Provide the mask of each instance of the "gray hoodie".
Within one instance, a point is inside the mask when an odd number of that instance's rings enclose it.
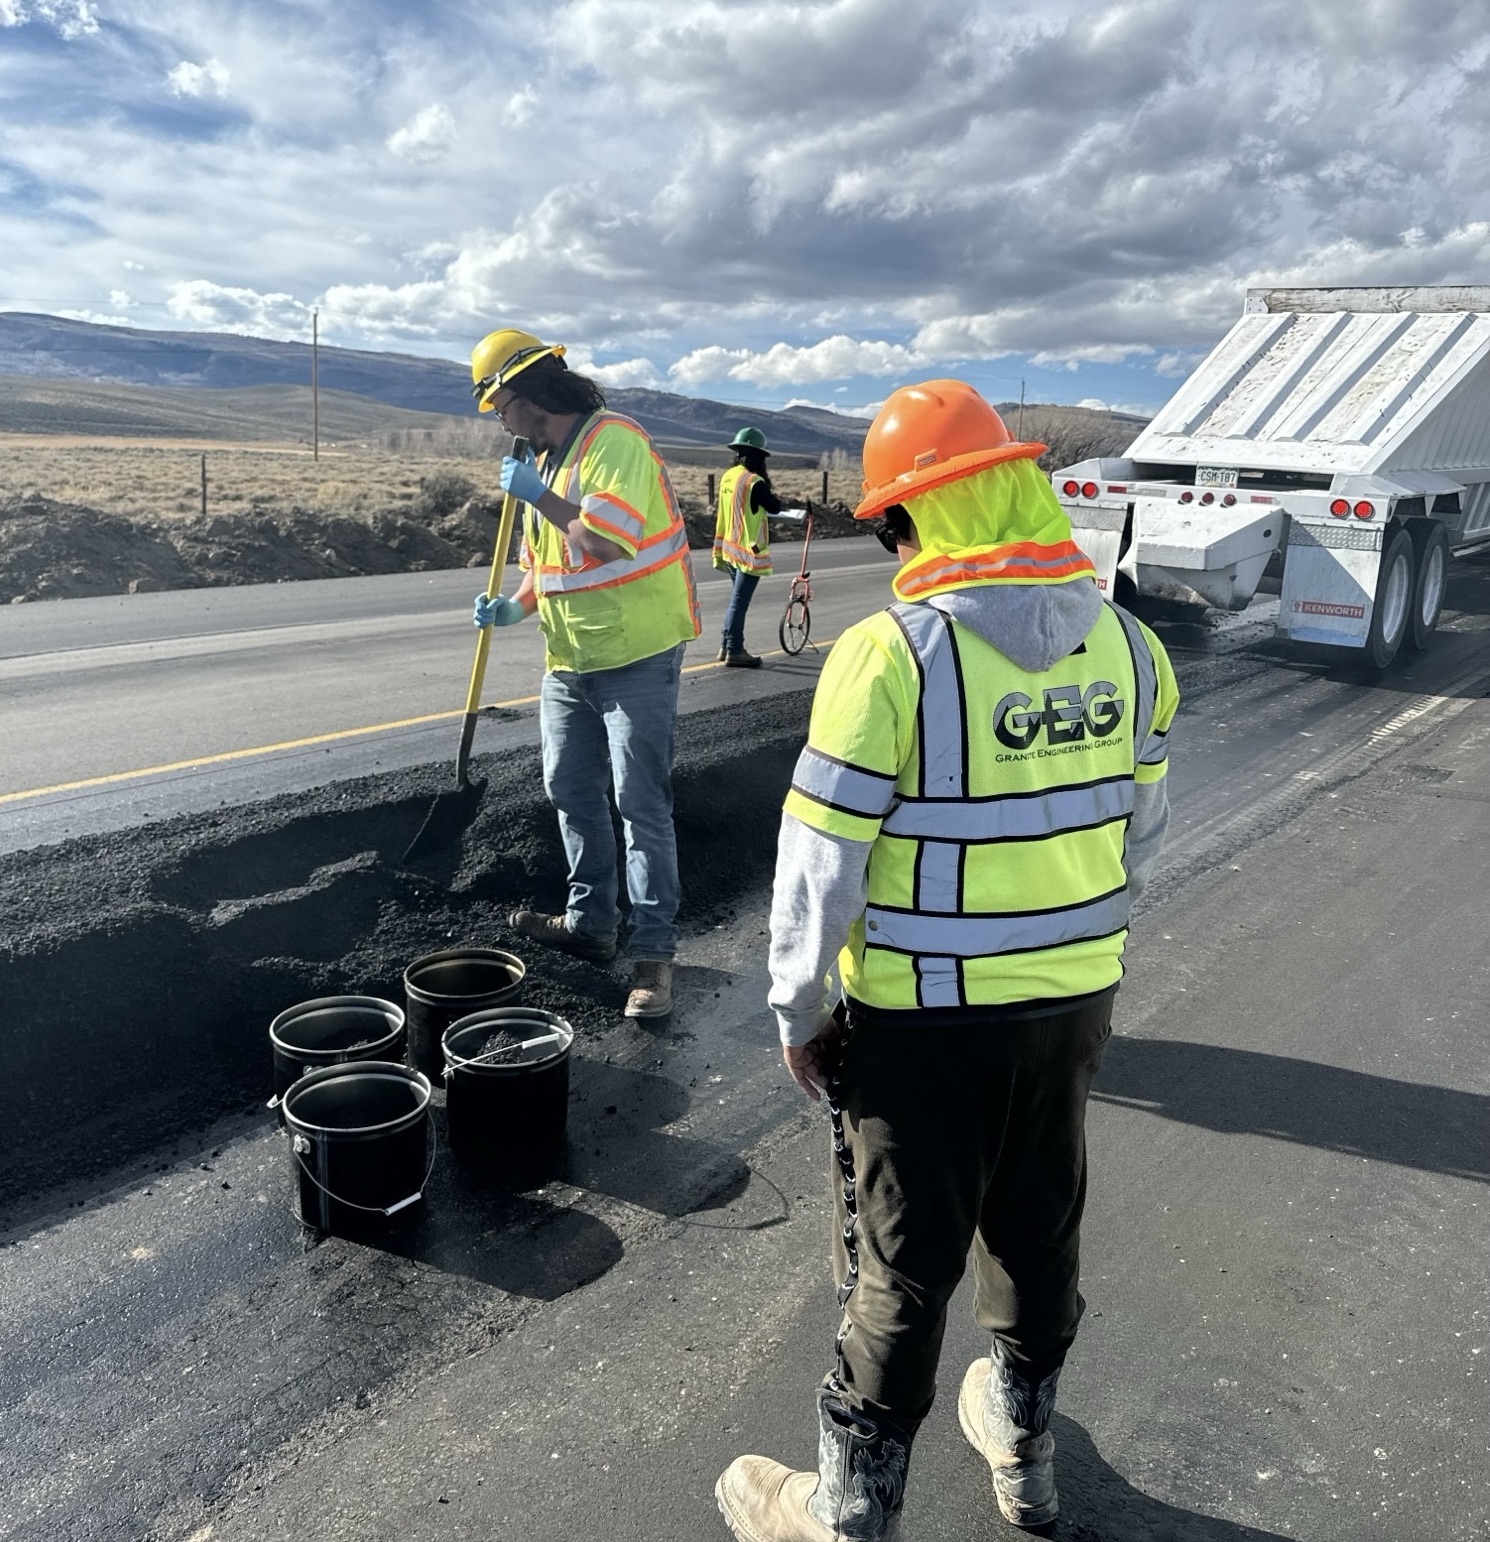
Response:
[[[769,1004],[776,1013],[783,1044],[806,1044],[824,1026],[838,992],[833,980],[837,956],[868,900],[867,870],[871,844],[825,834],[784,813],[780,833],[771,919]],[[971,630],[1023,670],[1041,673],[1074,651],[1095,626],[1103,601],[1093,581],[1082,580],[1056,585],[989,585],[938,595],[926,601],[961,626]],[[1157,859],[1170,816],[1163,779],[1156,783],[1135,785],[1135,807],[1127,832],[1123,859],[1131,897],[1137,900]]]

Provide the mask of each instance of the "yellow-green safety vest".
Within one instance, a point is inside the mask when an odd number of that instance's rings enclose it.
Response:
[[[784,809],[824,833],[872,843],[868,865],[868,903],[838,961],[845,992],[865,1005],[888,1010],[1013,1004],[1086,995],[1117,983],[1130,911],[1123,852],[1137,783],[1161,780],[1167,769],[1167,733],[1179,698],[1172,670],[1160,642],[1135,618],[1107,603],[1081,648],[1040,674],[1022,670],[975,634],[926,603],[901,603],[849,629],[831,654],[815,697],[809,741],[799,760]]]
[[[727,470],[721,478],[716,507],[716,526],[713,547],[713,565],[719,569],[731,568],[764,576],[773,571],[769,551],[769,533],[766,513],[752,510],[752,490],[762,479],[741,464]]]
[[[641,426],[619,414],[602,411],[588,417],[559,459],[547,454],[539,464],[544,480],[558,495],[580,506],[583,525],[619,545],[625,555],[604,563],[573,548],[560,530],[529,507],[520,562],[533,572],[539,624],[545,636],[547,669],[584,673],[623,666],[657,654],[700,635],[701,624],[684,525],[666,468]]]

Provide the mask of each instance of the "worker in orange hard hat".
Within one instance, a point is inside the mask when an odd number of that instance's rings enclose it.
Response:
[[[1166,825],[1167,734],[1178,698],[1165,650],[1141,622],[1106,601],[1036,458],[1045,446],[1013,441],[995,410],[965,383],[940,379],[894,391],[867,433],[860,518],[879,518],[881,539],[899,556],[894,605],[847,629],[826,660],[781,825],[771,923],[770,992],[789,1073],[811,1099],[827,1097],[839,1174],[834,1249],[842,1314],[834,1365],[818,1391],[819,1471],[798,1473],[760,1456],[739,1457],[715,1486],[724,1519],[747,1542],[879,1542],[895,1533],[914,1435],[930,1408],[948,1304],[972,1253],[977,1320],[991,1334],[991,1353],[968,1368],[957,1409],[965,1435],[990,1464],[998,1509],[1017,1527],[1046,1527],[1058,1514],[1050,1420],[1059,1375],[1084,1307],[1077,1289],[1079,1228],[1086,1186],[1084,1122],[1088,1090],[1108,1036],[1131,905],[1154,865]]]

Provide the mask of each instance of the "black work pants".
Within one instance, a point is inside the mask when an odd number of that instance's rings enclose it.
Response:
[[[839,1074],[838,1102],[853,1179],[853,1212],[845,1200],[845,1171],[836,1157],[832,1165],[837,1215],[834,1256],[838,1283],[852,1282],[840,1330],[837,1376],[846,1404],[913,1431],[931,1408],[948,1304],[973,1253],[976,1320],[1003,1341],[1016,1365],[1036,1382],[1064,1362],[1085,1305],[1078,1291],[1079,1232],[1086,1192],[1085,1114],[1088,1092],[1110,1032],[1111,995],[1069,1010],[1031,1019],[998,1019],[954,1027],[883,1026],[853,1019]]]

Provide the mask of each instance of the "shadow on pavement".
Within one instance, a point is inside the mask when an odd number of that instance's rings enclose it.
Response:
[[[1089,1435],[1080,1425],[1057,1412],[1051,1426],[1057,1445],[1056,1463],[1061,1515],[1050,1535],[1062,1542],[1285,1542],[1279,1534],[1186,1510],[1151,1497],[1136,1489],[1101,1457]],[[1022,1534],[1009,1526],[1002,1533],[1011,1537]],[[990,1529],[996,1536],[1000,1528],[996,1522]]]
[[[1134,1108],[1223,1133],[1260,1135],[1376,1161],[1490,1183],[1490,1096],[1443,1087],[1406,1082],[1292,1058],[1183,1041],[1115,1036],[1109,1040],[1092,1094],[1096,1101]]]
[[[694,1211],[721,1206],[741,1196],[750,1181],[750,1169],[736,1153],[714,1143],[666,1133],[660,1128],[684,1116],[692,1103],[688,1089],[665,1077],[592,1061],[576,1061],[573,1071],[565,1179],[577,1186],[665,1216],[682,1218]]]

